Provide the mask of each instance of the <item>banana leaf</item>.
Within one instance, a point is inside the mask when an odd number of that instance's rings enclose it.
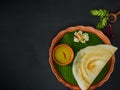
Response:
[[[66,33],[63,37],[58,43],[59,44],[67,44],[72,47],[72,48],[74,52],[75,57],[77,53],[80,49],[86,48],[85,47],[94,45],[103,44],[104,42],[96,35],[90,32],[87,32],[89,36],[89,41],[88,41],[85,43],[78,42],[74,42],[74,32],[70,32]],[[55,66],[57,70],[63,79],[70,83],[74,85],[78,85],[74,77],[72,72],[72,68],[73,62],[71,64],[63,66],[59,65],[55,63]],[[98,82],[104,78],[108,70],[108,62],[97,77],[93,82],[92,84],[94,84]]]

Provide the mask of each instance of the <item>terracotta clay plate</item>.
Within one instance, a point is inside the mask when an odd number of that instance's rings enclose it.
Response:
[[[96,36],[100,38],[103,42],[103,43],[107,44],[111,44],[110,40],[99,30],[94,29],[93,27],[87,26],[76,26],[74,27],[70,27],[64,30],[63,30],[56,35],[52,41],[51,45],[49,49],[49,61],[51,68],[51,69],[53,73],[56,77],[63,85],[75,90],[80,90],[80,87],[76,84],[74,84],[66,80],[60,73],[56,66],[56,64],[53,59],[52,52],[53,54],[53,50],[56,46],[57,44],[58,46],[59,41],[63,38],[66,33],[75,32],[76,30],[80,30],[81,31],[95,34]],[[99,81],[92,84],[89,88],[89,90],[94,89],[101,86],[105,82],[108,80],[112,72],[113,72],[115,60],[115,56],[113,55],[111,59],[109,60],[108,64],[108,68],[106,73],[103,78]]]

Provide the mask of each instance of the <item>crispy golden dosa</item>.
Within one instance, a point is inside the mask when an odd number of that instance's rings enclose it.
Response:
[[[89,46],[79,51],[76,56],[74,60],[72,69],[73,73],[74,76],[79,86],[82,90],[87,90],[94,80],[98,75],[105,65],[109,60],[115,52],[117,49],[117,48],[111,45],[101,44],[102,45],[90,46]]]

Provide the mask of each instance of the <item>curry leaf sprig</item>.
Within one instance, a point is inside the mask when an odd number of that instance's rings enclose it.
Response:
[[[105,16],[104,18],[100,20],[96,27],[98,29],[103,29],[107,24],[107,18]]]
[[[100,9],[98,10],[91,10],[90,13],[94,16],[100,16],[98,17],[102,18],[109,14],[110,13],[106,10],[104,9]]]
[[[98,29],[102,29],[107,25],[107,21],[109,13],[109,11],[104,9],[95,10],[97,9],[93,10],[91,10],[90,13],[91,15],[100,17],[100,20],[96,27]]]

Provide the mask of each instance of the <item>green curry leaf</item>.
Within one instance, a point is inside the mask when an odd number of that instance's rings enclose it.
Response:
[[[98,9],[100,10],[93,9],[95,10],[90,10],[90,14],[94,16],[98,16],[100,19],[96,27],[98,29],[102,29],[107,25],[107,21],[109,13],[109,11],[104,9]]]

